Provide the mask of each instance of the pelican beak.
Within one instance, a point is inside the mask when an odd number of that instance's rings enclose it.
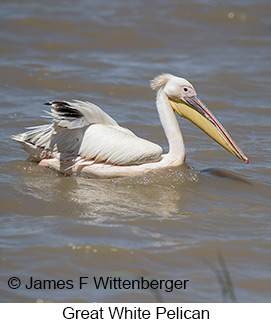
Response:
[[[179,99],[174,99],[168,98],[172,108],[182,117],[186,118],[197,126],[214,140],[231,153],[240,159],[241,159],[246,163],[250,162],[245,155],[233,140],[230,135],[222,125],[206,106],[195,96],[187,97],[189,96],[185,96]]]

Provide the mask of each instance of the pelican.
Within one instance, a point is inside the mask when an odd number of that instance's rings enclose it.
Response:
[[[71,102],[63,101],[51,101],[44,104],[51,105],[51,112],[47,112],[53,119],[53,123],[32,127],[27,132],[11,137],[21,143],[23,147],[39,165],[50,167],[63,173],[81,175],[93,178],[110,178],[134,176],[157,170],[177,167],[185,162],[185,148],[183,138],[174,111],[182,117],[186,118],[196,125],[214,140],[236,157],[248,163],[248,159],[237,145],[223,126],[204,104],[200,101],[192,84],[185,79],[169,74],[162,74],[153,79],[150,83],[152,89],[157,91],[156,104],[161,123],[170,147],[168,153],[164,154],[160,146],[137,136],[126,128],[120,126],[116,121],[94,104],[75,100]]]

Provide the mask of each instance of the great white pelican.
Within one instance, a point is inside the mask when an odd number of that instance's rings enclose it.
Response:
[[[161,123],[169,144],[169,152],[164,154],[159,145],[138,137],[131,131],[121,126],[97,106],[89,102],[75,101],[70,102],[62,101],[53,101],[45,103],[51,106],[51,112],[47,112],[53,119],[53,123],[32,127],[27,132],[11,137],[21,143],[23,147],[39,165],[46,166],[68,174],[78,174],[94,178],[109,178],[133,176],[156,170],[175,167],[185,162],[185,150],[183,138],[174,111],[182,117],[187,118],[228,151],[248,164],[248,159],[236,144],[223,126],[197,96],[196,92],[192,84],[185,79],[168,74],[163,74],[151,80],[151,88],[157,91],[156,104]]]

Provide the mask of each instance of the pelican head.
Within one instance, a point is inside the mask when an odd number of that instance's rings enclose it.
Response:
[[[155,78],[151,83],[152,88],[159,91],[163,90],[167,96],[169,102],[172,109],[178,113],[182,117],[188,119],[224,148],[232,154],[247,163],[250,161],[248,159],[231,137],[227,131],[218,120],[200,99],[197,97],[197,93],[192,84],[185,79],[168,74],[164,74]]]

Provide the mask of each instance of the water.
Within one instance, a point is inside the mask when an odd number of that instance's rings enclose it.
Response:
[[[116,1],[112,2],[90,1],[47,1],[46,4],[27,0],[23,1],[1,1],[0,16],[1,135],[1,161],[0,165],[1,205],[0,227],[1,267],[0,298],[2,302],[77,301],[151,302],[155,301],[178,302],[221,302],[234,300],[228,293],[224,294],[216,273],[226,268],[219,255],[223,255],[238,302],[267,302],[271,300],[270,215],[271,154],[270,149],[270,6],[269,1],[159,1],[148,3],[144,1]],[[48,169],[43,169],[27,160],[27,155],[9,136],[23,131],[24,127],[43,123],[41,116],[44,102],[51,99],[77,99],[93,101],[121,124],[143,137],[158,143],[167,151],[167,144],[155,107],[155,95],[148,86],[148,81],[164,71],[189,79],[194,85],[200,97],[222,122],[251,161],[248,166],[229,154],[186,120],[179,120],[186,144],[187,164],[176,171],[169,171],[131,179],[95,180],[63,176]],[[131,280],[139,276],[158,279],[189,279],[187,290],[162,291],[146,290],[96,290],[92,283],[80,290],[77,283],[80,276],[116,276]],[[31,276],[37,279],[74,280],[74,289],[39,290],[9,289],[6,282],[13,276],[18,277],[25,285]]]

